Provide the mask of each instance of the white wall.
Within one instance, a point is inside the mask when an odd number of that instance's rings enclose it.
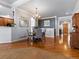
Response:
[[[27,39],[28,34],[27,33],[27,28],[23,27],[21,28],[20,26],[19,28],[13,27],[0,27],[0,43],[8,43],[21,40]]]
[[[65,21],[68,22],[68,26],[70,26],[68,27],[69,28],[69,33],[72,32],[72,16],[64,16],[64,17],[60,17],[58,18],[58,33],[59,33],[59,29],[60,29],[60,27],[63,26],[60,23]],[[62,23],[63,24],[63,23]],[[59,34],[58,35],[59,35]]]
[[[19,41],[19,40],[24,40],[24,39],[27,39],[27,36],[28,36],[27,29],[29,28],[26,26],[25,27],[21,27],[19,21],[23,19],[20,19],[21,16],[24,16],[26,18],[26,20],[28,20],[27,22],[29,22],[29,20],[30,18],[27,18],[26,14],[25,13],[22,13],[21,11],[17,11],[16,9],[14,14],[14,21],[16,25],[14,27],[0,27],[0,43],[9,43],[9,42]],[[10,16],[12,16],[13,19],[13,15],[11,13]],[[20,13],[21,12],[21,13]],[[29,24],[29,23],[28,24]]]
[[[44,32],[45,32],[45,36],[48,37],[54,37],[54,28],[41,28],[43,33]]]
[[[79,0],[78,0],[74,9],[73,13],[79,13]]]
[[[56,36],[58,36],[58,18],[59,17],[55,16],[55,26]]]
[[[13,27],[12,30],[12,41],[11,39],[12,42],[21,40],[26,39],[27,39],[28,33],[27,32],[27,28],[25,27]]]
[[[54,37],[54,28],[46,28],[46,32],[45,36],[48,37]]]
[[[20,20],[24,20],[20,18],[23,17],[24,17],[27,18],[25,20],[29,19],[26,17],[25,17],[24,12],[23,14],[21,11],[19,12],[16,8],[15,10],[14,19],[15,25],[16,23],[15,27],[12,28],[12,41],[11,39],[12,42],[21,40],[26,39],[27,39],[27,35],[28,35],[27,31],[28,27],[26,26],[20,26]],[[20,12],[22,13],[20,15]]]
[[[11,36],[12,38],[11,33],[11,27],[0,27],[0,43],[7,43],[11,42]]]

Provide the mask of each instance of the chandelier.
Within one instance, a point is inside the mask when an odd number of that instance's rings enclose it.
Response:
[[[38,13],[38,8],[35,8],[36,12],[35,13],[35,18],[38,19],[40,18],[39,11]]]

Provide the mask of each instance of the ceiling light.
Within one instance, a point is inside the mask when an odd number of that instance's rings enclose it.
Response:
[[[38,8],[34,8],[36,9],[35,16],[35,18],[39,19],[41,16],[39,15]]]
[[[0,5],[0,8],[4,6]]]

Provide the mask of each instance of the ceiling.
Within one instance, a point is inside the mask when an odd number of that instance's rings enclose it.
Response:
[[[9,4],[11,4],[15,2],[16,1],[18,0],[1,0]]]
[[[0,4],[4,6],[9,8],[14,7],[20,9],[21,9],[26,12],[30,12],[28,13],[34,15],[36,12],[35,8],[38,8],[38,12],[41,17],[47,17],[58,16],[62,16],[71,15],[73,11],[78,0],[0,0]],[[4,14],[7,12],[8,9],[6,8],[7,9],[1,8],[0,9],[0,14]],[[3,12],[2,13],[2,11],[3,11]],[[8,12],[9,12],[9,11],[8,10]],[[4,13],[4,12],[5,12],[5,13]]]

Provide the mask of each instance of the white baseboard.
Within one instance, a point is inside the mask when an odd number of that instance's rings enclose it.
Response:
[[[24,40],[26,39],[27,41],[27,37],[23,37],[25,38],[21,38],[11,41],[11,43]]]
[[[47,37],[53,38],[55,36],[44,36]]]
[[[11,41],[8,41],[4,42],[0,42],[0,44],[9,43],[11,43]]]
[[[27,37],[23,37],[25,38],[21,38],[9,41],[4,42],[0,42],[0,44],[4,44],[11,43],[24,40],[26,39],[27,41]]]

